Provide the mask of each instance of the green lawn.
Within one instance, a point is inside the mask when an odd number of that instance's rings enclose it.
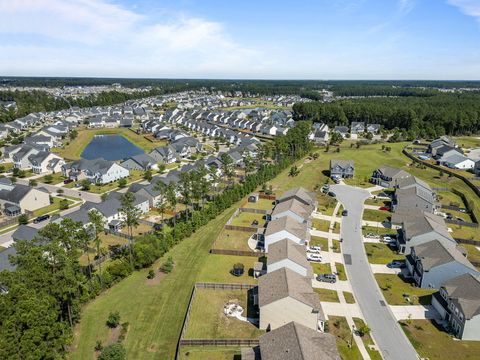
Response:
[[[380,288],[388,304],[393,305],[407,305],[430,304],[431,295],[437,290],[434,289],[424,289],[416,287],[414,282],[403,278],[400,276],[392,274],[374,274]]]
[[[378,207],[384,206],[389,207],[391,206],[391,202],[390,200],[375,198],[369,198],[365,200],[365,204],[369,205],[380,206]]]
[[[117,181],[110,183],[101,185],[93,184],[90,187],[89,192],[99,194],[106,192],[111,191],[119,187],[118,181]],[[142,179],[143,177],[144,172],[142,171],[136,170],[132,170],[131,169],[130,174],[126,179],[127,179],[127,186],[133,182],[137,181]]]
[[[480,341],[459,341],[455,340],[448,334],[437,327],[434,323],[429,320],[412,320],[410,321],[401,321],[400,324],[403,330],[420,356],[424,358],[439,360],[449,360],[454,359],[471,360],[478,359],[480,352]]]
[[[397,230],[389,228],[376,227],[372,226],[362,226],[363,232],[364,235],[368,233],[374,233],[372,234],[382,235],[397,234]]]
[[[356,302],[352,293],[350,292],[343,291],[343,294],[347,303],[349,304],[353,304],[356,303]]]
[[[465,136],[461,137],[455,137],[454,139],[457,144],[458,145],[463,148],[475,148],[480,147],[480,139],[474,136]]]
[[[53,198],[53,203],[45,207],[38,209],[33,212],[33,216],[35,217],[50,213],[55,211],[55,213],[60,211],[59,209],[60,201],[64,198],[54,197]],[[64,199],[66,200],[68,201],[69,206],[75,202],[73,201],[68,199]]]
[[[332,272],[331,268],[330,263],[322,263],[310,262],[312,269],[313,273],[318,275],[319,274],[331,274]]]
[[[341,263],[337,263],[339,262],[335,263],[336,269],[337,269],[338,277],[339,280],[343,281],[347,280],[347,278],[344,265]]]
[[[365,243],[365,249],[369,262],[373,264],[386,264],[394,260],[405,260],[404,256],[397,254],[395,250],[386,244],[380,243]]]
[[[238,226],[244,226],[246,227],[253,226],[252,224],[255,220],[258,222],[258,226],[263,226],[266,222],[263,214],[258,214],[246,212],[241,212],[232,220],[231,225]]]
[[[320,301],[327,302],[339,302],[337,291],[328,289],[318,288],[314,288],[314,291],[319,295]]]
[[[222,229],[215,242],[214,248],[219,249],[229,250],[233,250],[252,251],[248,245],[248,240],[254,232],[248,232]]]
[[[324,251],[328,251],[328,239],[326,238],[315,236],[311,236],[310,245],[315,246],[320,246],[323,252]]]
[[[192,289],[199,272],[207,260],[209,250],[213,241],[239,204],[235,204],[208,224],[180,243],[155,264],[154,268],[159,266],[167,256],[172,256],[175,263],[174,271],[167,275],[156,285],[151,285],[146,282],[147,269],[136,272],[99,296],[84,307],[80,324],[75,329],[75,340],[72,347],[71,359],[89,359],[93,357],[95,344],[97,340],[105,341],[108,336],[108,329],[103,325],[110,311],[119,311],[123,321],[128,321],[130,325],[129,333],[124,342],[129,359],[169,359],[174,358],[176,346]]]
[[[247,316],[247,308],[249,305],[247,290],[227,290],[197,289],[195,297],[192,304],[189,321],[185,335],[185,339],[256,339],[265,332],[260,330],[254,325],[248,322],[232,317],[228,317],[223,313],[224,306],[227,302],[232,301],[238,302],[244,309],[243,316]],[[250,316],[255,317],[255,314],[248,314]]]
[[[317,211],[323,214],[328,215],[333,215],[333,212],[337,202],[335,199],[325,194],[321,193],[317,195],[317,200],[318,204]]]
[[[332,242],[332,248],[333,252],[338,253],[342,252],[341,251],[340,241],[338,240],[333,239]]]
[[[253,264],[259,260],[258,258],[245,256],[236,256],[213,254],[209,254],[201,270],[198,274],[197,279],[198,282],[211,282],[234,283],[245,283],[254,284],[258,282],[253,276]],[[244,265],[244,274],[238,277],[231,274],[230,272],[236,263],[240,263]]]
[[[379,351],[375,350],[369,348],[369,345],[375,345],[373,340],[370,334],[364,334],[361,338],[368,353],[369,353],[371,360],[382,360],[382,357]],[[354,324],[357,329],[361,329],[365,324],[365,323],[362,319],[358,318],[353,318]]]
[[[52,184],[54,185],[63,182],[66,178],[61,174],[63,173],[54,173],[56,174],[51,174],[43,176],[35,180],[39,183],[45,183]],[[53,179],[49,182],[46,182],[46,177],[50,177]]]
[[[461,244],[459,245],[467,249],[468,255],[467,253],[467,258],[471,261],[480,263],[480,252],[475,245],[467,244]],[[480,242],[478,246],[480,247]]]
[[[345,318],[340,316],[329,316],[328,325],[328,332],[336,337],[337,348],[339,352],[342,359],[347,360],[362,360],[363,358],[355,342],[356,341],[352,341],[352,330],[349,326]]]
[[[263,199],[259,199],[258,201],[254,203],[252,202],[246,202],[242,203],[241,207],[246,208],[258,209],[265,210],[270,210],[272,209],[274,205],[272,200]]]
[[[312,227],[317,230],[327,232],[329,231],[330,223],[330,221],[326,220],[318,219],[314,218],[312,221]]]
[[[239,359],[241,352],[240,348],[232,347],[214,347],[202,346],[194,347],[188,346],[190,347],[181,347],[179,359],[182,360],[232,360]]]
[[[469,227],[460,225],[452,224],[447,224],[448,227],[453,230],[450,234],[455,238],[472,239],[479,240],[480,242],[480,232],[479,228]]]
[[[363,220],[380,222],[382,223],[386,222],[390,222],[391,218],[391,213],[386,211],[367,209],[365,209],[364,212],[363,216]]]

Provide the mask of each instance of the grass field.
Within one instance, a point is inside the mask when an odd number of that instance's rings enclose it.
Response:
[[[53,179],[47,184],[52,184],[54,185],[63,182],[66,178],[61,174],[63,173],[54,173],[56,174],[52,174],[46,175],[36,179],[37,182],[40,183],[47,183],[46,180],[47,175]]]
[[[315,219],[315,217],[312,221],[312,227],[316,229],[317,230],[327,232],[329,231],[330,223],[330,221],[321,219]]]
[[[391,218],[391,213],[386,211],[375,210],[369,209],[365,209],[364,211],[363,218],[364,220],[371,221],[382,222],[380,223],[390,222]]]
[[[321,193],[317,195],[317,200],[318,204],[317,211],[323,214],[328,215],[333,215],[333,212],[337,202],[335,199],[329,196],[322,193]]]
[[[332,242],[332,248],[333,252],[338,253],[342,252],[341,251],[340,241],[338,240],[333,239]]]
[[[388,304],[393,305],[407,305],[430,304],[431,295],[437,290],[434,289],[423,289],[415,286],[414,282],[408,282],[400,276],[392,274],[374,274],[378,284]]]
[[[206,360],[204,359],[213,360],[235,360],[240,358],[241,351],[239,348],[231,347],[210,347],[201,346],[197,347],[181,347],[179,359],[182,360]]]
[[[404,256],[398,254],[390,247],[386,244],[380,243],[365,243],[365,249],[369,262],[373,264],[386,264],[394,260],[405,260]]]
[[[328,251],[328,239],[326,238],[315,236],[311,236],[310,243],[310,245],[315,246],[320,246],[323,252],[324,251]]]
[[[350,292],[343,291],[343,294],[345,298],[347,304],[352,304],[356,303],[355,299],[352,293]]]
[[[102,129],[79,129],[77,137],[71,141],[63,148],[56,148],[52,150],[67,160],[75,160],[79,159],[82,152],[95,135],[108,135],[117,134],[123,136],[146,152],[150,152],[153,148],[165,145],[167,143],[162,140],[155,141],[153,142],[146,139],[143,135],[139,135],[126,128]]]
[[[38,209],[33,212],[33,216],[35,217],[40,216],[45,214],[55,212],[53,213],[59,212],[60,201],[64,198],[54,197],[52,198],[53,202],[53,203],[45,207]],[[68,201],[69,206],[70,206],[75,202],[73,201],[68,199],[64,199],[66,200]]]
[[[340,263],[335,263],[335,264],[337,270],[338,278],[340,281],[344,281],[347,280],[347,276],[346,274],[344,265]]]
[[[320,288],[314,288],[315,293],[319,294],[320,301],[327,302],[339,302],[337,291],[333,290],[326,289]]]
[[[364,334],[361,338],[363,343],[364,343],[366,349],[370,356],[371,360],[382,360],[382,357],[380,353],[376,350],[371,349],[370,350],[369,345],[375,345],[372,338],[371,338],[370,334]],[[365,323],[362,319],[358,318],[353,318],[354,324],[357,329],[361,329],[365,324]]]
[[[454,139],[457,144],[458,145],[463,148],[475,148],[480,147],[480,140],[478,137],[470,136],[469,137],[465,136],[466,137],[455,137]]]
[[[420,356],[424,358],[439,360],[461,359],[468,360],[478,359],[480,352],[480,341],[458,341],[442,330],[437,327],[434,323],[429,320],[412,320],[410,321],[401,321],[400,324],[403,330]]]
[[[248,294],[246,290],[225,290],[197,289],[195,297],[192,304],[189,321],[185,335],[185,339],[255,339],[264,333],[251,323],[232,317],[228,317],[223,313],[225,303],[233,300],[243,307],[244,311],[243,316],[256,317],[248,312],[246,307],[251,307],[248,298]]]
[[[451,235],[455,238],[472,239],[479,240],[480,242],[480,232],[479,228],[470,227],[454,224],[447,224],[448,227],[452,230]]]
[[[252,226],[254,221],[258,221],[258,226],[264,226],[266,221],[265,222],[264,215],[262,214],[258,214],[246,212],[241,212],[232,220],[231,225],[238,226]]]
[[[310,262],[311,265],[313,273],[318,275],[319,274],[331,274],[332,272],[331,268],[330,263],[322,263]]]
[[[246,202],[242,203],[241,207],[248,208],[266,210],[270,210],[272,209],[274,205],[272,200],[263,199],[259,199],[256,203],[244,201]]]
[[[337,348],[339,352],[342,359],[349,360],[362,360],[363,358],[354,340],[351,347],[349,345],[352,339],[352,330],[349,326],[345,318],[340,316],[329,316],[328,327],[328,332],[336,337]]]
[[[258,258],[245,256],[236,256],[213,254],[209,254],[206,259],[205,263],[201,270],[198,274],[197,279],[198,282],[211,282],[234,283],[245,283],[254,284],[258,282],[253,276],[253,264],[259,260]],[[244,274],[241,276],[235,276],[230,273],[235,263],[240,263],[244,265]]]
[[[248,232],[222,229],[215,242],[214,248],[218,249],[233,250],[252,251],[248,245],[248,240],[254,232]]]
[[[75,329],[75,338],[72,348],[71,359],[91,359],[94,354],[94,347],[97,340],[105,341],[108,336],[108,329],[103,325],[110,311],[119,311],[123,321],[128,321],[130,325],[129,333],[124,342],[128,358],[135,359],[169,359],[174,358],[176,346],[192,289],[198,273],[206,262],[209,250],[213,241],[217,236],[223,226],[239,204],[236,204],[224,212],[206,226],[202,228],[176,246],[155,264],[154,268],[159,266],[169,255],[174,259],[175,265],[174,270],[162,279],[158,285],[151,285],[146,282],[147,269],[136,272],[113,287],[86,305],[82,312],[82,320]]]

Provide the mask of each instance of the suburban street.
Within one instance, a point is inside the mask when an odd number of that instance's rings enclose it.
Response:
[[[401,360],[413,360],[418,359],[418,355],[408,339],[398,324],[396,319],[386,302],[378,286],[365,253],[361,228],[364,202],[371,194],[366,190],[344,185],[332,185],[331,189],[339,200],[348,211],[348,215],[342,219],[341,235],[343,239],[342,248],[344,255],[347,274],[361,310],[371,330],[384,359]]]

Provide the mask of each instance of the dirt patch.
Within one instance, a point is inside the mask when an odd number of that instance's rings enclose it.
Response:
[[[156,276],[152,279],[146,279],[146,284],[149,285],[153,286],[154,285],[158,285],[161,281],[167,274],[159,270],[156,270],[155,275]]]
[[[120,336],[122,328],[119,324],[116,328],[114,328],[110,329],[110,331],[104,347],[115,343],[119,341],[118,340]]]

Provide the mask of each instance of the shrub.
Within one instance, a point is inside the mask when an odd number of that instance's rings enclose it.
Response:
[[[65,210],[69,208],[69,203],[67,199],[62,199],[59,204],[59,209],[61,210]]]
[[[20,225],[24,225],[28,224],[28,216],[25,214],[21,214],[18,218],[18,222]]]
[[[118,185],[120,188],[124,188],[127,184],[127,180],[124,178],[122,178],[118,180]]]
[[[147,276],[148,279],[153,279],[155,276],[155,271],[152,269],[150,269]]]
[[[116,312],[110,312],[106,322],[106,325],[111,328],[115,328],[119,325],[120,321],[120,315],[118,311],[114,311]]]
[[[170,273],[173,269],[173,267],[174,263],[172,257],[169,257],[162,265],[160,269],[162,272],[166,273]]]
[[[104,348],[98,358],[98,360],[122,360],[126,359],[126,351],[124,347],[121,343],[115,343],[113,344],[108,346]]]
[[[103,348],[103,346],[100,340],[98,340],[97,339],[96,344],[94,349],[97,351],[101,351]]]

